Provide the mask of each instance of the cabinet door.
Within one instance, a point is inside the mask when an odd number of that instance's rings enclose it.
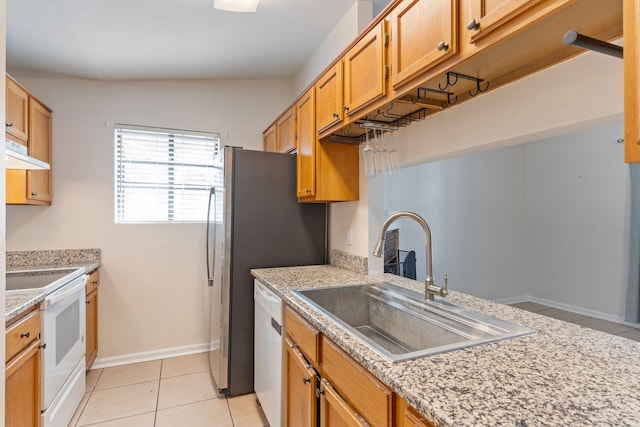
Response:
[[[366,106],[376,100],[386,96],[386,82],[387,72],[384,53],[386,43],[385,26],[387,22],[383,20],[350,49],[344,57],[344,84],[345,110],[349,116],[356,114]]]
[[[96,358],[98,350],[98,291],[97,289],[86,295],[86,369],[88,369]]]
[[[319,135],[322,136],[324,130],[342,121],[344,116],[343,111],[344,102],[343,101],[343,66],[342,61],[338,61],[334,66],[321,77],[315,85],[316,107],[316,127]]]
[[[320,416],[320,427],[369,427],[365,420],[340,396],[326,379],[321,379]]]
[[[269,152],[277,152],[276,145],[276,125],[274,124],[266,130],[263,134],[264,151]]]
[[[396,394],[395,401],[395,427],[436,427],[433,423],[427,419],[414,408],[407,403],[403,398]]]
[[[28,109],[29,95],[22,87],[9,77],[6,77],[6,132],[12,139],[27,145],[28,137]]]
[[[41,372],[41,357],[40,340],[35,340],[29,347],[17,356],[6,366],[5,375],[5,426],[36,427],[40,426]]]
[[[624,50],[624,128],[625,161],[629,163],[640,163],[640,50],[638,46],[640,42],[640,0],[624,0],[624,9],[623,14],[624,24],[624,39],[630,42],[625,43]]]
[[[30,124],[29,127],[29,155],[45,162],[51,163],[51,112],[46,108],[32,98],[31,97],[29,105]],[[51,170],[44,170],[42,171],[27,171],[27,199],[50,202],[51,200]]]
[[[295,131],[296,127],[295,106],[293,106],[276,121],[276,134],[277,138],[276,149],[278,152],[285,153],[290,151],[296,148],[296,138]]]
[[[285,343],[286,350],[285,359],[285,427],[316,427],[316,397],[317,377],[314,371],[304,358],[300,352],[290,340],[286,338]]]
[[[316,191],[316,137],[314,123],[315,112],[314,109],[314,89],[312,88],[296,103],[297,117],[297,122],[296,131],[298,139],[297,164],[297,197],[310,197],[315,195]]]
[[[575,0],[470,0],[470,8],[471,15],[465,31],[469,31],[471,42],[475,42],[515,18],[521,16],[531,9],[543,3],[555,2],[560,6]]]
[[[393,9],[390,16],[391,24],[391,61],[392,67],[391,78],[392,86],[396,88],[410,79],[456,53],[458,49],[456,25],[457,21],[457,0],[405,0]]]

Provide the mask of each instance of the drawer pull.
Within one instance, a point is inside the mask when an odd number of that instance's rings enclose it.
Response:
[[[339,114],[334,112],[333,115],[334,118],[337,119],[339,118]]]
[[[31,195],[33,197],[38,197],[39,195],[39,193],[37,192],[32,192]]]
[[[29,338],[30,336],[30,332],[24,332],[26,333],[21,333],[20,337],[23,338]]]
[[[11,128],[15,125],[13,123],[6,123],[6,128]]]
[[[303,378],[303,384],[307,384],[310,383],[311,379],[309,378]]]

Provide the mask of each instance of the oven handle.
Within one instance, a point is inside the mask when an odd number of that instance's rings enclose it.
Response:
[[[71,295],[75,293],[82,288],[84,288],[90,276],[85,274],[64,286],[59,290],[44,298],[42,309],[46,309]]]

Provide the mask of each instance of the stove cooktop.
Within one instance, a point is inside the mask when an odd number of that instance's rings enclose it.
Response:
[[[49,269],[41,270],[30,270],[12,271],[6,273],[6,292],[15,293],[38,290],[43,290],[48,293],[54,290],[80,276],[86,271],[81,267],[79,268]]]

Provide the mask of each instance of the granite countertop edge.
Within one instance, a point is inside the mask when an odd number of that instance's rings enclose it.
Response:
[[[36,291],[19,293],[11,295],[6,293],[5,312],[5,323],[9,322],[21,314],[27,311],[32,307],[38,305],[44,300],[45,294],[44,292],[37,290]],[[87,274],[100,267],[100,262],[96,261],[86,263],[61,265],[57,264],[27,266],[22,266],[7,268],[7,272],[37,270],[59,268],[85,268]]]
[[[328,265],[258,269],[251,270],[253,276],[266,285],[315,327],[338,345],[388,387],[418,409],[439,427],[513,425],[519,426],[548,425],[640,425],[640,343],[451,290],[447,301],[536,330],[536,334],[394,364],[380,356],[330,318],[297,296],[292,290],[362,283],[389,282],[420,292],[425,288],[423,283],[389,274],[362,275]]]

